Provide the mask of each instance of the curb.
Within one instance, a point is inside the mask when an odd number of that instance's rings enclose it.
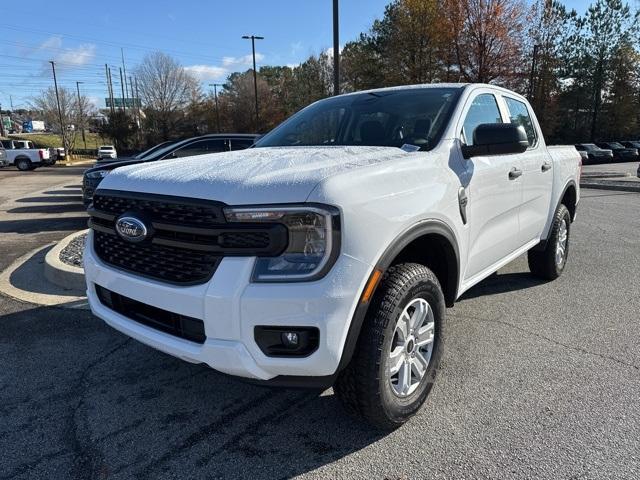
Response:
[[[618,191],[635,192],[640,193],[640,182],[634,182],[630,181],[626,182],[622,181],[614,182],[616,181],[585,181],[584,180],[580,182],[580,187],[588,189],[596,189]]]
[[[69,288],[74,290],[83,291],[85,288],[84,269],[63,263],[60,259],[60,253],[69,243],[77,237],[88,232],[88,230],[83,230],[74,233],[64,238],[53,248],[47,253],[45,258],[44,273],[46,279],[55,285],[65,288]]]

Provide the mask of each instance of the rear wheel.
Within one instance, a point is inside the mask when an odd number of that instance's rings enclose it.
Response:
[[[566,265],[569,251],[569,239],[571,219],[570,214],[565,205],[561,204],[556,211],[553,222],[550,235],[544,250],[530,250],[528,253],[528,262],[531,273],[538,277],[549,280],[553,280],[559,277],[562,273]]]
[[[20,158],[16,159],[15,164],[18,170],[23,171],[28,171],[33,169],[33,166],[31,161],[27,158]]]
[[[350,363],[339,376],[334,388],[336,394],[348,411],[356,414],[375,426],[384,429],[392,429],[401,425],[417,412],[424,402],[433,385],[442,352],[445,300],[438,281],[434,274],[423,265],[407,263],[389,268],[373,300],[365,319],[354,356]]]

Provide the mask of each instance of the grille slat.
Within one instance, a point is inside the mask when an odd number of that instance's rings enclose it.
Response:
[[[123,270],[164,282],[182,285],[195,285],[207,282],[212,277],[223,256],[269,256],[278,255],[287,248],[288,236],[286,226],[277,224],[228,224],[223,215],[224,203],[139,193],[98,190],[93,199],[93,205],[88,211],[91,216],[90,225],[94,233],[94,249],[98,257],[107,264]],[[140,217],[151,229],[150,237],[141,242],[133,243],[122,238],[116,232],[115,225],[117,218],[125,213]]]

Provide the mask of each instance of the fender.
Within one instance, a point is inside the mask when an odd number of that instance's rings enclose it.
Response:
[[[389,245],[376,264],[371,275],[378,271],[384,273],[403,249],[419,237],[429,234],[437,234],[445,238],[453,247],[455,258],[447,259],[456,262],[456,270],[450,269],[448,281],[453,287],[453,293],[447,296],[447,305],[451,306],[457,296],[460,262],[459,247],[452,229],[446,224],[439,220],[427,220],[414,225],[401,234]],[[355,350],[361,329],[369,307],[370,301],[364,301],[362,293],[352,319],[345,342],[340,362],[336,371],[336,375],[349,364]],[[370,298],[374,296],[380,281],[378,281]]]
[[[569,187],[573,187],[577,193],[578,189],[574,180],[569,180],[562,191],[558,198],[556,205],[553,211],[553,216],[554,216],[562,202],[563,199]],[[552,224],[551,222],[549,226],[544,233],[546,234],[544,238],[541,239],[539,244],[535,246],[532,250],[539,251],[545,250],[548,242],[548,236],[551,229]],[[573,222],[575,218],[575,212],[574,215],[571,215],[571,221]],[[576,206],[577,209],[577,203]]]

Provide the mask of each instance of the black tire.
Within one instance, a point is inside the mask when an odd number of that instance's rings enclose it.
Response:
[[[19,158],[15,160],[15,165],[19,171],[28,171],[33,169],[32,166],[33,168],[32,162],[27,158]]]
[[[385,274],[368,310],[351,363],[340,374],[333,389],[347,411],[360,417],[376,427],[387,430],[399,427],[420,409],[433,386],[442,353],[444,333],[445,301],[439,282],[431,270],[420,264],[406,263],[390,267]],[[424,299],[429,305],[433,314],[433,339],[428,366],[414,391],[403,397],[395,392],[389,372],[391,347],[397,340],[396,327],[406,306],[419,299]],[[409,383],[413,380],[410,372]]]
[[[562,274],[566,265],[569,252],[570,240],[571,217],[569,212],[565,205],[561,204],[556,211],[553,222],[550,235],[544,250],[539,250],[533,249],[528,252],[528,262],[531,273],[537,277],[548,280],[554,280]],[[559,263],[556,256],[558,245],[561,241],[561,228],[563,221],[566,226],[566,241],[563,242],[565,246],[561,261]]]

